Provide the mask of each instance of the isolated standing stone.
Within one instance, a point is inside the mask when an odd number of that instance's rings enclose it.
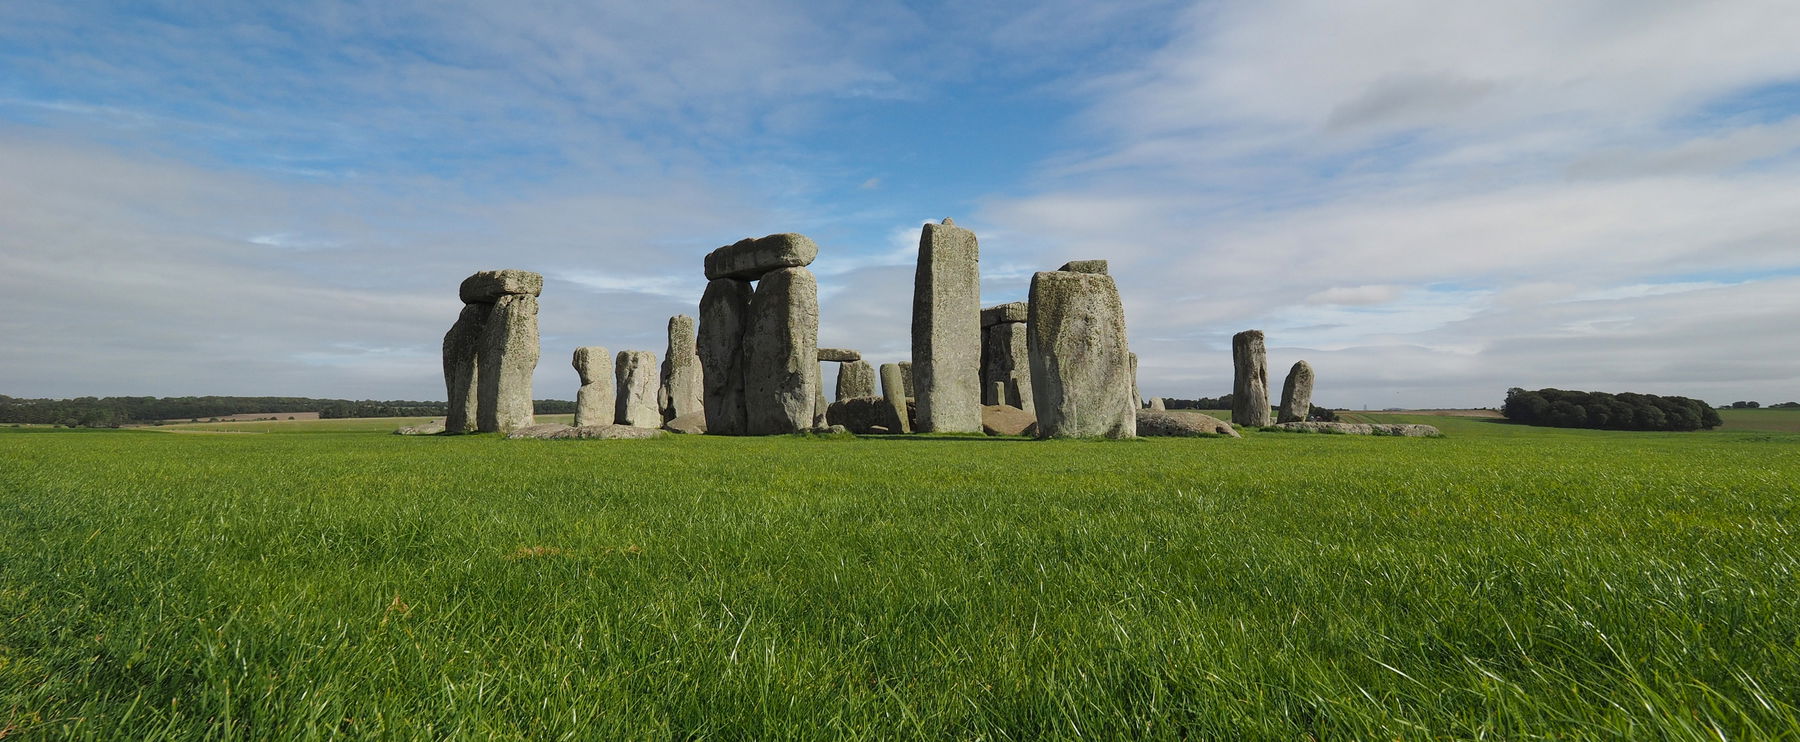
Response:
[[[694,319],[685,315],[677,315],[669,319],[666,352],[663,360],[658,405],[664,420],[703,411],[704,386],[703,374],[696,342],[696,324]]]
[[[922,229],[916,273],[912,323],[912,360],[919,432],[981,432],[981,320],[978,240],[974,234],[946,219],[943,224],[925,224]]]
[[[1035,409],[1029,360],[1027,322],[997,322],[985,330],[983,378],[987,383],[989,399],[983,400],[988,405],[1003,404],[1026,410]]]
[[[1136,436],[1134,391],[1123,309],[1114,279],[1105,274],[1060,271],[1036,273],[1031,284],[1028,328],[1028,352],[1039,437],[1094,437],[1127,438]]]
[[[748,327],[750,306],[753,290],[750,282],[734,279],[719,279],[709,282],[701,299],[697,347],[702,366],[703,404],[707,433],[717,435],[742,435],[746,432],[744,399],[743,344]]]
[[[572,364],[579,376],[581,384],[577,392],[574,420],[575,426],[611,424],[615,416],[614,374],[608,350],[600,346],[583,346],[575,349]]]
[[[617,388],[614,423],[627,426],[653,428],[660,427],[663,421],[656,403],[658,388],[658,373],[655,353],[648,351],[627,350],[618,352],[616,359],[615,374]]]
[[[713,250],[704,259],[705,275],[710,280],[725,278],[740,280],[755,280],[773,271],[785,268],[807,266],[817,257],[818,247],[811,239],[799,234],[784,233],[757,238],[747,238],[736,243]]]
[[[506,432],[533,423],[532,376],[539,358],[538,299],[530,294],[507,294],[496,302],[483,328],[478,347],[478,429],[483,432]]]
[[[1277,422],[1282,423],[1306,421],[1310,410],[1310,401],[1314,384],[1314,371],[1306,361],[1302,360],[1294,364],[1284,382],[1280,410]]]
[[[1235,372],[1234,377],[1232,422],[1240,425],[1257,427],[1270,426],[1270,409],[1267,386],[1266,353],[1263,332],[1256,330],[1248,330],[1234,335],[1232,345]]]
[[[836,399],[841,400],[853,398],[877,396],[875,368],[866,361],[857,360],[840,364],[836,382]]]
[[[904,380],[910,376],[903,371],[904,364],[887,363],[881,365],[880,370],[883,397],[893,416],[897,427],[889,429],[894,432],[903,433],[912,433],[909,419],[907,397]]]
[[[1154,411],[1166,411],[1166,403],[1162,397],[1152,397],[1149,402],[1148,409]]]
[[[786,434],[807,430],[814,424],[818,377],[817,333],[819,316],[816,279],[810,271],[799,266],[771,271],[761,278],[751,298],[743,354],[745,430],[750,435]]]
[[[464,306],[458,319],[444,337],[442,353],[448,403],[445,429],[452,433],[463,433],[477,429],[479,391],[478,386],[478,348],[484,323],[492,308],[491,304],[471,303]]]

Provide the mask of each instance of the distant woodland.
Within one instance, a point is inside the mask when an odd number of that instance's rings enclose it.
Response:
[[[0,395],[0,423],[52,424],[73,427],[109,427],[150,424],[167,421],[202,421],[230,415],[267,413],[275,418],[284,414],[317,412],[323,418],[378,417],[420,417],[445,415],[446,402],[324,399],[297,397],[242,397],[220,396],[181,397],[84,397],[69,399],[28,399]],[[574,402],[559,400],[533,400],[537,415],[574,412]]]
[[[1685,397],[1642,394],[1571,391],[1548,388],[1534,391],[1514,388],[1508,390],[1502,413],[1508,420],[1533,425],[1578,428],[1660,431],[1688,431],[1718,427],[1723,422],[1717,412],[1705,402]]]

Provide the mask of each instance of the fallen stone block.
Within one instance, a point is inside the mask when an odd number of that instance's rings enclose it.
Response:
[[[1145,437],[1176,437],[1215,436],[1242,438],[1240,434],[1227,422],[1202,413],[1187,411],[1157,411],[1146,410],[1138,412],[1136,419],[1137,435]]]
[[[983,432],[991,436],[1018,436],[1035,435],[1036,423],[1035,415],[1019,408],[1008,405],[985,405],[982,409]]]

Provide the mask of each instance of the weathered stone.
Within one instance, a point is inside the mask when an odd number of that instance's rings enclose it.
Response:
[[[1166,403],[1162,397],[1152,397],[1149,402],[1148,409],[1152,411],[1166,411]]]
[[[845,425],[832,424],[822,427],[822,433],[832,435],[847,435],[851,433]]]
[[[492,309],[490,304],[465,304],[458,319],[444,337],[442,353],[448,403],[445,427],[449,432],[462,433],[477,430],[479,390],[478,352],[483,326]]]
[[[398,435],[435,435],[447,431],[443,420],[432,420],[418,425],[400,427],[393,432]]]
[[[983,425],[983,432],[992,436],[1009,436],[1030,435],[1035,433],[1036,418],[1033,414],[1019,408],[1008,405],[984,405],[982,409]]]
[[[615,398],[614,375],[608,350],[600,346],[583,346],[575,349],[572,362],[581,382],[577,393],[574,420],[575,426],[610,424],[615,418]]]
[[[663,420],[703,411],[704,381],[702,366],[697,352],[695,319],[684,315],[677,315],[669,319],[666,351],[662,365],[658,404]]]
[[[772,271],[793,267],[803,267],[811,264],[818,254],[818,247],[812,240],[800,234],[784,233],[757,238],[747,238],[736,243],[713,250],[704,259],[705,275],[710,280],[724,279],[755,280]]]
[[[818,384],[817,335],[819,318],[816,279],[806,268],[796,267],[769,271],[759,282],[750,301],[748,331],[745,336],[743,363],[745,431],[753,436],[802,432],[813,427]]]
[[[532,377],[539,358],[538,299],[531,294],[506,294],[496,302],[483,327],[478,346],[478,429],[483,432],[505,432],[533,424]]]
[[[1235,372],[1234,376],[1232,422],[1241,425],[1257,427],[1269,426],[1271,413],[1268,396],[1266,356],[1263,332],[1256,330],[1249,330],[1235,334],[1232,341],[1233,360]]]
[[[749,282],[732,279],[719,279],[709,282],[701,298],[697,348],[702,368],[703,406],[708,434],[741,435],[745,433],[743,346],[748,324],[753,288]]]
[[[623,440],[656,438],[666,436],[666,432],[656,428],[612,424],[604,425],[581,426],[571,427],[551,434],[545,437],[552,439],[610,439]]]
[[[840,364],[836,381],[836,390],[835,397],[840,400],[859,397],[869,397],[876,396],[876,373],[874,367],[866,361],[857,360]]]
[[[852,362],[861,360],[860,352],[852,349],[830,348],[819,348],[818,353],[818,360],[825,362]]]
[[[1131,385],[1130,400],[1131,405],[1135,410],[1143,405],[1143,400],[1138,382],[1138,371],[1139,367],[1138,356],[1134,353],[1129,353],[1130,381]]]
[[[671,432],[681,434],[703,434],[707,432],[705,413],[701,412],[693,412],[668,420],[663,424],[662,429]]]
[[[901,433],[913,432],[909,421],[909,408],[906,381],[911,376],[904,372],[904,363],[881,364],[880,371],[883,399],[889,410],[889,420],[893,422],[892,426],[887,426],[889,430]]]
[[[1274,426],[1274,429],[1296,432],[1409,437],[1437,437],[1442,435],[1441,431],[1434,426],[1417,424],[1375,424],[1332,422],[1302,422],[1284,423]]]
[[[480,303],[491,304],[508,295],[521,295],[540,296],[543,284],[542,274],[519,270],[489,270],[475,273],[463,281],[459,289],[459,295],[464,303]]]
[[[814,363],[812,379],[809,383],[814,392],[815,398],[813,409],[813,428],[818,429],[827,425],[825,418],[828,403],[823,390],[823,362]]]
[[[664,436],[668,434],[660,429],[611,424],[580,426],[571,426],[559,424],[539,424],[520,428],[507,435],[508,439],[548,439],[552,440],[567,439],[646,439]]]
[[[866,396],[838,400],[828,406],[826,418],[829,425],[843,425],[849,432],[860,434],[892,431],[901,428],[894,408],[884,397]]]
[[[506,434],[507,439],[547,438],[561,431],[570,429],[570,426],[559,423],[541,423],[517,427]]]
[[[916,273],[912,321],[912,371],[921,432],[979,432],[981,428],[981,353],[979,249],[975,233],[950,224],[927,224],[922,227]]]
[[[1022,323],[1026,321],[1028,316],[1028,302],[1021,301],[1001,304],[983,309],[981,313],[981,324],[984,328],[1003,323]]]
[[[1135,416],[1138,405],[1135,399],[1122,303],[1113,279],[1108,275],[1059,271],[1036,273],[1031,283],[1028,331],[1028,352],[1039,437],[1094,437],[1127,438],[1136,436]]]
[[[905,397],[910,399],[916,397],[914,377],[912,371],[912,363],[909,361],[900,361],[898,365],[903,375],[903,386]]]
[[[1147,410],[1138,412],[1136,423],[1138,435],[1146,437],[1179,437],[1216,435],[1237,438],[1241,436],[1229,423],[1199,412],[1189,411],[1156,411]]]
[[[1314,371],[1306,361],[1302,360],[1294,364],[1284,382],[1279,414],[1276,422],[1281,423],[1307,421],[1310,409],[1310,404],[1314,383]]]
[[[1028,324],[1021,322],[1007,322],[993,325],[985,329],[983,379],[989,394],[985,404],[1005,404],[1028,410],[1035,409],[1028,348]]]
[[[661,425],[662,417],[657,405],[658,373],[655,353],[648,351],[624,350],[617,354],[615,366],[615,376],[617,388],[614,423],[627,426],[654,428]]]
[[[1094,260],[1080,260],[1070,261],[1064,264],[1058,271],[1103,274],[1108,274],[1108,262],[1102,258]]]

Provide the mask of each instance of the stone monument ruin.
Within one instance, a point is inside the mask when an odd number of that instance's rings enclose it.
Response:
[[[1028,353],[1038,437],[1090,437],[1135,438],[1137,402],[1122,303],[1114,280],[1104,272],[1104,261],[1075,261],[1063,267],[1088,268],[1035,273],[1030,288],[1027,323]]]
[[[912,374],[919,432],[981,432],[981,318],[978,240],[973,232],[959,227],[948,217],[940,224],[923,224],[919,246],[912,317]]]
[[[1263,333],[1258,330],[1249,330],[1235,334],[1232,341],[1234,372],[1232,422],[1243,426],[1262,427],[1270,425],[1270,408],[1268,394],[1266,353]]]
[[[703,405],[709,434],[760,435],[800,432],[814,427],[820,393],[817,349],[818,307],[816,278],[805,268],[816,258],[818,246],[802,235],[787,233],[745,240],[713,250],[703,261],[709,282],[701,300],[697,347],[702,369]]]
[[[532,376],[539,358],[537,315],[543,280],[541,274],[519,270],[490,270],[475,273],[463,281],[458,292],[466,306],[443,340],[443,363],[449,402],[446,432],[505,432],[533,424]]]

